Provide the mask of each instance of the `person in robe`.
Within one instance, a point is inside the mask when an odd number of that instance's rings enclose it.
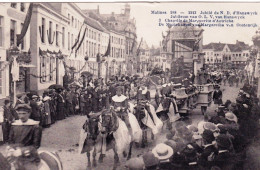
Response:
[[[16,162],[15,160],[14,166],[15,164],[16,169],[29,170],[37,170],[40,159],[37,150],[40,147],[42,134],[42,129],[40,125],[38,124],[41,122],[30,119],[29,119],[32,109],[28,104],[18,104],[15,109],[18,114],[19,119],[12,123],[8,142],[9,146],[7,146],[8,154],[9,157],[13,156],[18,158]]]
[[[60,120],[65,119],[64,109],[65,103],[64,96],[63,98],[62,92],[63,90],[62,89],[58,89],[57,92],[56,100],[57,102],[57,109],[56,107],[57,115],[57,120]]]
[[[121,86],[118,86],[116,89],[116,95],[112,97],[112,105],[114,108],[117,114],[126,124],[126,125],[128,128],[130,132],[131,135],[132,130],[130,125],[129,118],[127,111],[128,107],[128,100],[126,96],[122,94],[123,92],[123,88],[122,90]]]

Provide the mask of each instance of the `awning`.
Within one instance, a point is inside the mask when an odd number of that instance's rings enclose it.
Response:
[[[37,66],[30,64],[19,64],[19,67],[30,68],[35,68]]]

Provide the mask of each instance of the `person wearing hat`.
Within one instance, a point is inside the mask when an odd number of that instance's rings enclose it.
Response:
[[[128,170],[143,170],[145,166],[144,162],[142,157],[135,157],[137,158],[132,158],[126,162],[126,166]]]
[[[38,124],[41,122],[30,119],[29,119],[32,109],[28,104],[18,104],[15,109],[18,114],[19,119],[12,123],[8,142],[9,146],[7,148],[9,153],[12,154],[12,152],[15,156],[19,157],[18,161],[16,162],[18,167],[22,169],[29,170],[35,170],[39,168],[37,166],[40,161],[39,157],[37,153],[37,149],[39,148],[41,143],[42,129],[40,125]]]
[[[32,100],[30,102],[30,106],[32,110],[32,113],[30,114],[30,118],[34,120],[42,122],[40,121],[42,121],[41,118],[42,118],[39,105],[37,103],[38,96],[37,95],[33,95],[32,98]]]
[[[217,148],[218,146],[218,148],[214,158],[214,164],[224,170],[226,170],[233,169],[236,162],[236,157],[235,153],[234,153],[232,148],[232,144],[229,137],[227,135],[221,134],[216,138]]]
[[[167,170],[171,169],[170,165],[171,167],[170,159],[172,156],[174,152],[172,148],[169,146],[163,143],[159,143],[161,144],[156,145],[154,149],[153,147],[152,153],[155,154],[153,155],[159,159],[159,169],[166,170]]]
[[[4,102],[3,110],[4,109],[3,115],[3,119],[4,119],[2,124],[3,136],[3,141],[4,143],[8,141],[10,129],[11,127],[11,123],[17,119],[18,119],[18,115],[13,113],[17,113],[15,112],[14,112],[11,105],[11,101],[8,99],[7,98]]]
[[[213,132],[209,130],[204,130],[202,137],[204,145],[202,147],[202,152],[199,160],[199,164],[206,168],[210,168],[213,164],[213,157],[217,151],[217,149],[214,144],[215,138]]]
[[[57,103],[56,110],[57,114],[56,115],[56,120],[61,120],[65,119],[65,108],[64,110],[65,104],[65,99],[62,93],[63,91],[63,89],[59,89],[57,90],[56,99],[56,105]]]
[[[51,120],[51,116],[50,105],[49,103],[51,99],[49,96],[45,96],[42,101],[43,101],[43,127],[50,127],[52,121]]]
[[[213,98],[214,104],[216,104],[218,106],[222,104],[223,103],[222,100],[222,91],[220,90],[220,86],[218,85],[217,84],[216,89],[213,94]]]
[[[116,89],[116,95],[112,97],[112,105],[114,108],[114,109],[119,117],[125,122],[127,127],[128,127],[129,130],[131,135],[132,135],[132,130],[129,120],[128,111],[127,113],[128,105],[128,100],[126,96],[122,94],[123,92],[123,88],[122,90],[121,86],[118,86]]]
[[[158,167],[159,163],[159,159],[156,157],[154,155],[151,151],[148,152],[143,155],[143,161],[145,166],[145,170],[156,170]]]

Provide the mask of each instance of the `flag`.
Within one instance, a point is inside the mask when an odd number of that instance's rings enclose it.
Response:
[[[87,28],[87,26],[84,31],[83,35],[79,44],[76,50],[75,51],[76,54],[78,50],[81,46],[83,41],[84,41]]]
[[[104,53],[104,57],[109,56],[110,55],[110,51],[111,45],[110,39],[109,37],[109,41],[107,49],[105,55]]]
[[[19,81],[19,64],[17,62],[17,58],[18,57],[14,56],[11,69],[11,73],[12,75],[13,81]]]
[[[21,44],[24,37],[27,31],[31,20],[33,6],[33,2],[32,4],[31,2],[27,12],[26,17],[24,21],[24,25],[22,29],[20,34],[17,35],[17,46],[19,46]]]
[[[78,34],[76,42],[74,44],[71,49],[73,50],[76,46],[78,44],[81,32],[82,28],[84,24],[84,22],[81,26],[80,30]]]

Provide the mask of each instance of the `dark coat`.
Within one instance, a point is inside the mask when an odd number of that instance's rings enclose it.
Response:
[[[218,90],[220,91],[214,91],[213,95],[213,99],[215,104],[222,104],[223,103],[222,100],[222,91]]]

